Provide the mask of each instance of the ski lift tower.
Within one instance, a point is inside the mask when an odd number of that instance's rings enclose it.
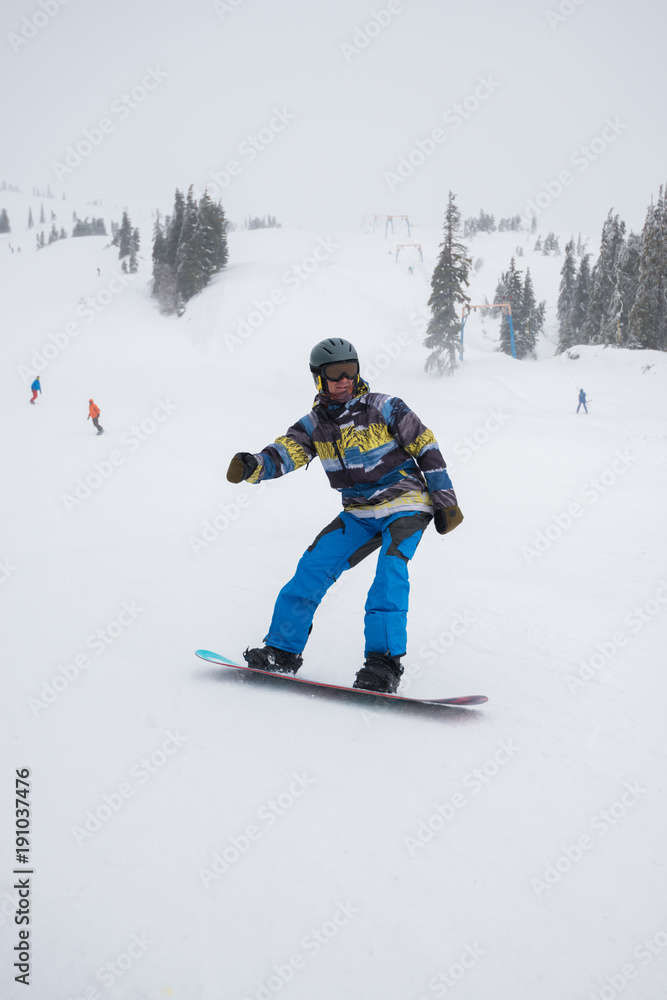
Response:
[[[412,236],[411,235],[409,219],[408,215],[387,215],[385,225],[385,237],[386,239],[390,226],[392,234],[394,234],[394,218],[404,222],[407,228],[408,237]]]
[[[498,303],[478,305],[464,304],[462,311],[461,340],[461,348],[458,360],[463,361],[463,345],[465,324],[469,315],[471,310],[476,311],[477,308],[484,309],[490,308],[491,309],[498,308],[503,310],[503,314],[507,316],[510,330],[511,353],[512,357],[516,359],[516,350],[511,308],[511,302]]]

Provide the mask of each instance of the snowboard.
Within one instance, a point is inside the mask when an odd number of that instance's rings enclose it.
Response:
[[[239,664],[219,654],[206,650],[197,650],[196,655],[207,662],[293,682],[297,684],[382,698],[416,704],[446,707],[469,707],[482,704],[488,701],[487,695],[473,695],[434,699],[416,698],[398,694],[389,694],[364,690],[300,677],[286,673],[272,672]]]

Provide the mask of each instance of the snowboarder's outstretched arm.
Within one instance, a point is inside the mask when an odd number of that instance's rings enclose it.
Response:
[[[253,484],[265,480],[278,478],[307,464],[317,455],[311,438],[299,420],[286,433],[257,454],[238,452],[232,459],[227,474],[228,481],[236,483],[246,480]]]

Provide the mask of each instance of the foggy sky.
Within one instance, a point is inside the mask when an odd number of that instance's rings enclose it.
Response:
[[[660,113],[667,82],[663,51],[667,14],[664,5],[616,0],[521,0],[448,3],[443,0],[280,0],[68,0],[5,0],[0,11],[3,111],[0,178],[29,190],[35,185],[124,206],[169,209],[175,187],[208,186],[237,224],[247,215],[272,213],[284,226],[335,230],[359,225],[364,213],[407,213],[415,224],[440,225],[449,188],[455,192],[464,217],[484,209],[499,218],[537,208],[540,227],[597,235],[611,207],[635,230],[641,229],[647,204],[667,177],[667,133]]]

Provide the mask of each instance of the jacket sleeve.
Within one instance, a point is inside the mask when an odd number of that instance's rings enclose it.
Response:
[[[393,398],[388,423],[389,429],[401,447],[417,464],[424,478],[434,509],[450,507],[458,504],[452,483],[446,468],[446,464],[432,431],[427,428],[402,399]]]
[[[252,484],[267,480],[276,479],[309,463],[316,455],[316,450],[303,422],[299,420],[289,428],[285,434],[277,438],[275,442],[254,455],[258,463],[257,467],[247,481]]]

